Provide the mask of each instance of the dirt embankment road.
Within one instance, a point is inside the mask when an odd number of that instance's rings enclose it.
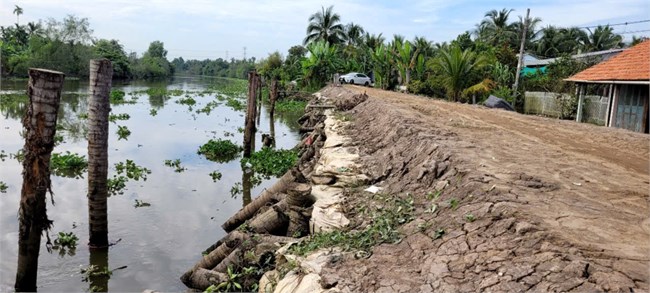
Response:
[[[363,161],[375,183],[382,185],[390,192],[411,192],[417,195],[447,185],[440,200],[452,197],[460,200],[459,209],[442,209],[432,216],[422,211],[430,204],[420,197],[417,220],[403,227],[407,236],[401,244],[379,246],[368,260],[349,260],[330,268],[331,278],[341,277],[338,287],[353,291],[402,292],[452,290],[523,291],[583,291],[600,290],[611,291],[648,290],[650,263],[650,211],[649,207],[650,136],[627,131],[515,113],[354,86],[331,89],[329,95],[367,92],[369,99],[352,110],[355,121],[349,134],[357,138],[361,147]],[[430,230],[445,226],[447,233],[438,240],[421,223],[434,223]],[[477,221],[466,221],[470,212]]]

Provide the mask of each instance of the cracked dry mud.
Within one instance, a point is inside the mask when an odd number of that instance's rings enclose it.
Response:
[[[539,292],[647,292],[649,288],[649,236],[650,226],[648,202],[649,136],[622,130],[532,116],[353,86],[326,88],[323,93],[329,96],[343,96],[366,92],[370,98],[351,110],[353,122],[347,133],[360,148],[360,162],[373,183],[384,187],[384,193],[395,194],[411,193],[415,198],[416,218],[400,228],[405,238],[397,244],[383,244],[374,248],[369,259],[359,259],[349,256],[328,264],[322,271],[323,281],[343,292],[452,292],[463,291],[510,292],[532,291]],[[353,207],[368,200],[369,193],[357,193],[347,199],[349,218],[354,222]],[[424,195],[442,189],[440,197],[433,202]],[[441,237],[435,237],[440,228],[446,232]],[[432,204],[436,204],[436,212],[430,213]],[[457,200],[456,208],[449,203]]]

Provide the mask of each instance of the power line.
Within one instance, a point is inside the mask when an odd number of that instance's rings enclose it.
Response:
[[[627,25],[633,24],[644,23],[650,22],[650,19],[646,20],[633,21],[620,23],[611,24],[607,24],[606,26],[610,26],[610,27],[614,26]],[[600,26],[605,26],[603,25],[592,25],[594,26],[590,26],[578,27],[579,28],[586,28],[584,29],[591,28],[596,28]]]
[[[650,32],[650,29],[645,29],[647,30],[641,30],[633,31],[618,33],[621,34],[630,34],[635,33]]]

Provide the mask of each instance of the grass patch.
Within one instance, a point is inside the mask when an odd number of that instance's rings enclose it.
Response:
[[[169,93],[166,88],[163,88],[160,87],[156,88],[150,88],[146,90],[147,95],[148,95],[151,97],[169,97]]]
[[[85,157],[74,153],[70,153],[68,150],[65,154],[57,153],[52,153],[50,161],[50,167],[51,173],[57,176],[63,177],[74,178],[81,178],[83,173],[87,170],[88,163]]]
[[[293,112],[304,111],[305,108],[307,104],[307,101],[293,100],[281,100],[276,102],[275,107],[275,111],[280,112]]]
[[[404,199],[398,197],[378,195],[384,202],[382,205],[378,205],[371,210],[367,207],[360,207],[369,218],[370,224],[360,230],[346,231],[341,230],[317,233],[298,243],[290,248],[290,252],[299,255],[305,255],[311,252],[322,248],[335,247],[339,247],[346,251],[362,251],[368,253],[372,247],[384,243],[396,243],[402,240],[402,236],[398,230],[398,226],[413,220],[414,204],[414,199],[410,196]]]
[[[250,158],[246,158],[242,159],[241,164],[244,165],[250,163],[254,172],[268,176],[273,176],[280,177],[290,169],[295,164],[298,159],[298,154],[296,150],[274,149],[266,147],[252,154]]]
[[[175,102],[178,104],[186,105],[190,106],[194,106],[196,104],[196,100],[193,98],[189,96],[187,96],[185,97],[180,99]]]
[[[151,174],[151,170],[144,167],[138,165],[134,163],[134,161],[128,159],[124,162],[120,162],[115,164],[115,168],[118,174],[122,175],[123,173],[128,179],[132,179],[138,181],[141,179],[145,182],[148,174]]]
[[[128,128],[127,126],[119,126],[118,124],[118,129],[116,133],[118,136],[118,140],[119,140],[123,139],[128,140],[128,136],[130,136],[131,132]]]
[[[167,91],[169,95],[174,96],[180,96],[184,93],[183,90],[179,89],[172,89]]]
[[[150,113],[148,113],[152,116],[156,116],[158,113],[156,109],[150,109]]]
[[[7,192],[8,186],[5,182],[0,181],[0,193],[5,193]]]
[[[56,239],[53,241],[53,245],[51,247],[47,247],[49,253],[53,250],[58,251],[60,256],[64,256],[66,253],[71,256],[75,256],[76,245],[79,240],[77,236],[72,232],[64,233],[66,232],[59,232]]]
[[[222,163],[230,161],[236,158],[243,149],[241,146],[237,145],[229,140],[221,140],[223,139],[213,140],[212,139],[200,147],[197,153],[205,156],[208,160]]]
[[[245,96],[246,91],[248,86],[248,81],[243,79],[221,78],[217,78],[208,88],[209,91],[215,91],[228,96],[236,97]]]
[[[130,100],[126,100],[125,97],[126,95],[124,91],[118,90],[112,90],[110,93],[109,100],[111,104],[132,104],[137,103],[135,99]]]
[[[236,198],[237,196],[243,192],[243,187],[241,182],[236,182],[231,188],[230,193],[232,198]]]
[[[112,112],[109,116],[109,120],[110,122],[114,122],[118,120],[126,120],[130,119],[130,115],[125,113],[119,114],[112,114]]]
[[[107,180],[107,184],[108,194],[111,195],[119,195],[123,194],[126,187],[126,183],[129,179],[127,177],[123,176],[114,175],[113,178],[108,178]]]
[[[215,182],[221,179],[222,177],[222,173],[217,171],[214,171],[210,173],[209,174],[212,179],[214,183]]]
[[[187,168],[181,166],[181,162],[180,159],[176,159],[174,160],[165,160],[164,162],[165,166],[172,167],[176,170],[173,170],[178,173],[185,171]]]
[[[228,97],[226,102],[226,106],[231,107],[233,110],[237,111],[241,111],[245,110],[246,106],[246,104],[235,98],[229,97]]]
[[[216,108],[219,104],[217,101],[212,101],[208,103],[203,108],[196,110],[196,113],[204,113],[209,116],[212,110],[212,109]]]

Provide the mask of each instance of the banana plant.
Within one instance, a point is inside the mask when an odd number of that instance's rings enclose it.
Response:
[[[388,87],[388,83],[390,79],[390,73],[392,68],[391,63],[391,54],[389,49],[384,44],[380,44],[375,50],[370,50],[374,67],[374,73],[376,84],[378,84],[382,89],[386,89]]]

